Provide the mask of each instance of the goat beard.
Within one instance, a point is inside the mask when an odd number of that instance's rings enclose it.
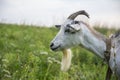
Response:
[[[65,49],[61,52],[63,52],[63,55],[61,63],[61,69],[62,71],[66,71],[70,68],[72,56],[72,53],[70,49]]]

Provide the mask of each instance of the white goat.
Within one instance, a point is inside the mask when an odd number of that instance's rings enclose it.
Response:
[[[62,51],[65,52],[64,50],[66,50],[66,51],[70,48],[77,45],[81,45],[85,48],[91,51],[98,56],[103,59],[107,58],[105,56],[105,52],[107,47],[106,46],[107,38],[103,35],[97,32],[90,27],[86,22],[82,21],[76,21],[75,18],[79,15],[84,15],[88,17],[89,19],[89,17],[88,13],[83,10],[82,10],[80,11],[79,11],[70,15],[66,21],[61,25],[60,25],[56,27],[61,27],[59,32],[56,36],[51,42],[51,45],[50,46],[53,51],[63,50]],[[116,74],[118,78],[118,80],[120,80],[120,34],[119,32],[115,34],[111,37],[112,44],[111,45],[115,47],[111,47],[110,51],[111,51],[110,59],[108,63],[109,63],[108,66],[110,66],[110,70]],[[69,49],[68,54],[67,52],[65,57],[65,54],[62,61],[62,70],[66,71],[69,68],[71,59],[71,52]],[[107,77],[106,80],[110,80],[110,79],[111,74],[106,76],[110,76],[109,77],[109,78]]]

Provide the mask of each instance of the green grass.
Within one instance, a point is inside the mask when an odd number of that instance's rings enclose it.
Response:
[[[73,55],[72,64],[68,72],[64,72],[60,71],[60,63],[62,55],[62,53],[60,52],[52,52],[49,48],[50,41],[51,41],[58,31],[58,29],[53,28],[39,27],[20,25],[4,24],[0,24],[0,80],[104,80],[105,78],[106,71],[107,67],[103,62],[101,59],[94,55],[90,52],[81,47],[78,47],[72,48]],[[96,27],[95,29],[102,33],[106,35],[110,34],[110,33],[115,31],[115,29],[100,28]],[[114,78],[114,77],[115,76],[111,77]]]

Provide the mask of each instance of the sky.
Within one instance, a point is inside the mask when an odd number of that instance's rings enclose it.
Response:
[[[31,24],[41,26],[39,25],[51,26],[57,24],[62,24],[71,13],[81,10],[85,10],[89,13],[90,17],[90,24],[94,25],[95,24],[101,24],[99,25],[107,24],[108,26],[112,26],[114,25],[116,27],[120,27],[120,0],[0,0],[0,22],[7,23],[27,24]]]

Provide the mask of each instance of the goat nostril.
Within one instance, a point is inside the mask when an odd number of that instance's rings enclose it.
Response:
[[[51,47],[55,44],[51,43],[50,46]]]

